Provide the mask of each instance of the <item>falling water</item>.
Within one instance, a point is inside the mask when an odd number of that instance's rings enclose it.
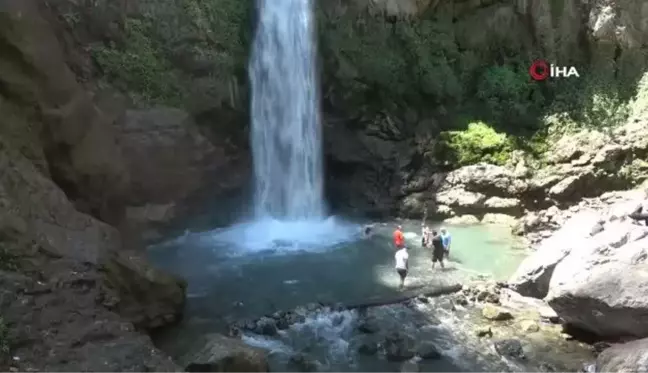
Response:
[[[319,100],[315,69],[316,48],[313,13],[311,0],[258,0],[258,22],[249,70],[252,89],[251,123],[255,178],[255,208],[258,219],[267,217],[284,220],[322,219],[324,215]]]

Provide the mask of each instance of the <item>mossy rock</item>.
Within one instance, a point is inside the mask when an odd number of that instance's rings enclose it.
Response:
[[[513,319],[513,315],[508,311],[503,309],[503,308],[491,305],[485,305],[482,310],[482,316],[487,319],[493,321],[505,321]]]

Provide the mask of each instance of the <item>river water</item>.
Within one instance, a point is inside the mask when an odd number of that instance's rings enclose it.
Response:
[[[403,225],[407,244],[410,248],[410,274],[406,283],[406,288],[439,287],[479,276],[503,280],[511,274],[527,253],[506,227],[493,225],[463,226],[447,226],[453,237],[451,254],[445,270],[438,268],[432,269],[430,253],[420,247],[420,221],[402,221],[375,224],[375,233],[368,238],[361,237],[362,224],[339,220],[329,222],[330,228],[319,227],[315,232],[326,235],[314,237],[304,234],[300,242],[281,241],[282,229],[297,229],[301,227],[271,224],[243,223],[219,230],[189,234],[151,247],[149,251],[152,261],[158,266],[184,277],[188,282],[188,297],[185,317],[182,323],[159,338],[158,343],[173,355],[181,354],[188,342],[208,333],[226,331],[226,325],[237,320],[255,318],[281,310],[288,310],[312,302],[353,304],[398,295],[398,277],[394,269],[394,250],[390,238],[397,223]],[[370,369],[364,364],[360,369]],[[301,236],[292,232],[292,237]]]
[[[187,279],[189,303],[187,313],[189,317],[228,319],[246,317],[256,317],[282,309],[290,309],[310,302],[341,303],[349,304],[398,293],[398,277],[394,269],[394,253],[391,237],[395,224],[377,224],[374,235],[366,239],[361,237],[361,225],[350,223],[334,223],[343,230],[343,235],[330,233],[331,245],[321,244],[326,238],[316,237],[305,247],[294,247],[294,243],[275,240],[252,241],[253,249],[237,246],[230,240],[236,240],[235,234],[245,235],[250,230],[230,230],[193,234],[150,248],[150,254],[155,264]],[[504,226],[483,226],[449,227],[453,239],[451,255],[445,269],[432,269],[430,252],[420,247],[420,230],[417,222],[402,222],[410,252],[410,271],[407,287],[422,287],[452,280],[459,281],[469,276],[484,275],[502,281],[512,273],[527,253]],[[261,227],[254,231],[262,237]],[[258,247],[266,241],[266,248]]]

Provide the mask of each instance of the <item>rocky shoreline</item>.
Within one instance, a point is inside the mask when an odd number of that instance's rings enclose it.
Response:
[[[318,342],[308,336],[314,333],[325,339],[322,343],[327,346],[344,345],[344,356],[340,363],[353,365],[368,359],[378,364],[400,367],[401,371],[426,371],[426,364],[449,364],[463,370],[500,369],[507,371],[576,371],[592,363],[597,352],[596,348],[576,341],[564,332],[556,314],[539,300],[524,297],[506,288],[506,284],[476,280],[453,294],[430,297],[419,295],[398,303],[351,310],[340,304],[330,306],[314,303],[285,312],[281,311],[253,320],[242,320],[231,324],[229,336],[217,335],[206,336],[191,352],[179,359],[188,371],[212,370],[227,364],[239,366],[253,360],[255,367],[272,371],[328,371],[334,367],[321,365],[328,359],[336,359],[314,347]],[[460,348],[462,356],[471,362],[467,365],[457,360],[455,347]],[[231,349],[223,348],[224,341],[230,341]],[[284,342],[290,349],[276,347]],[[215,346],[220,346],[218,355],[213,353]]]
[[[644,281],[648,268],[646,261],[648,254],[648,226],[628,218],[629,214],[648,202],[648,182],[634,190],[607,192],[598,197],[585,199],[577,205],[563,209],[553,208],[521,218],[519,229],[535,243],[535,252],[524,261],[508,282],[508,286],[523,295],[541,300],[555,311],[567,329],[573,334],[587,337],[591,341],[599,341],[598,349],[603,351],[597,362],[597,371],[645,370],[647,356],[641,349],[648,335],[645,321],[648,317],[648,304],[643,297],[646,293]]]
[[[648,179],[648,163],[644,160],[648,154],[648,122],[643,119],[631,119],[624,125],[619,127],[612,133],[591,130],[563,136],[555,141],[545,153],[545,164],[533,165],[521,155],[512,158],[509,165],[501,166],[485,163],[465,166],[449,172],[438,172],[432,169],[423,168],[411,174],[403,186],[398,211],[401,216],[415,218],[426,216],[433,220],[445,220],[450,224],[464,224],[493,223],[514,225],[519,235],[527,235],[534,244],[550,234],[551,229],[559,227],[566,216],[590,205],[596,205],[598,197],[607,192],[627,189]]]
[[[345,363],[353,365],[355,360],[369,357],[379,364],[396,364],[400,370],[410,372],[425,371],[425,364],[436,364],[445,359],[451,361],[458,358],[447,349],[449,342],[417,331],[431,329],[438,335],[440,329],[452,336],[452,342],[465,347],[468,355],[472,354],[476,365],[457,365],[458,369],[502,369],[506,371],[536,371],[541,372],[572,371],[593,372],[632,370],[639,371],[643,368],[645,340],[613,345],[601,340],[581,342],[561,317],[544,300],[524,296],[511,289],[509,284],[476,279],[454,294],[431,297],[420,295],[399,303],[351,310],[340,304],[330,306],[314,303],[285,312],[281,311],[253,320],[242,320],[231,324],[229,337],[214,334],[204,337],[192,352],[179,359],[187,371],[202,371],[234,366],[253,367],[262,371],[316,371],[329,370],[330,366],[322,366],[323,356],[315,353],[307,338],[298,345],[288,343],[290,333],[307,336],[311,333],[327,335],[325,331],[314,332],[308,329],[316,326],[336,333],[333,339],[329,336],[323,343],[329,346],[339,343],[335,338],[343,339],[346,352]],[[276,346],[282,340],[292,347],[290,351]],[[498,358],[503,358],[504,363],[497,363]]]

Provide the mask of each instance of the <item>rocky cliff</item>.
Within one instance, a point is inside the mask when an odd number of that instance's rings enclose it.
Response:
[[[511,173],[522,157],[531,172],[550,163],[564,164],[562,169],[548,168],[544,182],[553,183],[548,176],[556,171],[568,178],[551,193],[543,192],[550,199],[566,199],[577,184],[564,166],[572,160],[550,159],[547,147],[567,132],[572,134],[590,129],[612,128],[626,120],[629,102],[639,106],[644,104],[632,99],[646,63],[643,41],[648,35],[641,17],[648,9],[642,2],[570,1],[387,1],[373,2],[334,2],[323,7],[321,47],[324,61],[326,106],[333,115],[327,134],[332,185],[341,196],[348,192],[348,203],[360,208],[417,216],[421,213],[421,201],[429,202],[430,213],[439,212],[446,217],[453,214],[447,206],[460,204],[477,208],[475,213],[521,210],[535,199],[545,199],[542,194],[518,203],[513,200],[486,203],[486,197],[462,192],[462,196],[443,196],[436,202],[428,195],[450,189],[460,178],[448,172],[461,166],[484,162],[501,166],[509,164]],[[527,69],[535,58],[543,58],[557,65],[577,65],[581,78],[534,82],[529,79]],[[517,198],[516,193],[499,191],[496,197]],[[490,177],[501,178],[504,170],[494,170]],[[481,192],[469,185],[465,192]],[[585,183],[591,175],[577,177]]]
[[[132,122],[144,115],[105,106],[89,87],[80,82],[68,63],[65,45],[67,34],[59,28],[48,2],[2,0],[0,4],[0,110],[0,170],[0,321],[0,367],[25,370],[177,370],[176,365],[155,348],[148,337],[140,333],[172,323],[181,317],[185,294],[185,282],[150,267],[143,258],[143,248],[119,229],[129,225],[127,211],[134,204],[169,202],[181,199],[182,195],[158,197],[153,193],[161,189],[160,185],[137,187],[137,173],[132,170],[134,156],[127,151],[135,136],[115,125],[129,118]],[[136,191],[146,194],[146,198],[135,200]],[[180,159],[170,167],[185,167]],[[183,124],[181,139],[190,129]],[[198,152],[202,149],[191,142],[191,148]],[[176,186],[175,193],[187,190]]]

